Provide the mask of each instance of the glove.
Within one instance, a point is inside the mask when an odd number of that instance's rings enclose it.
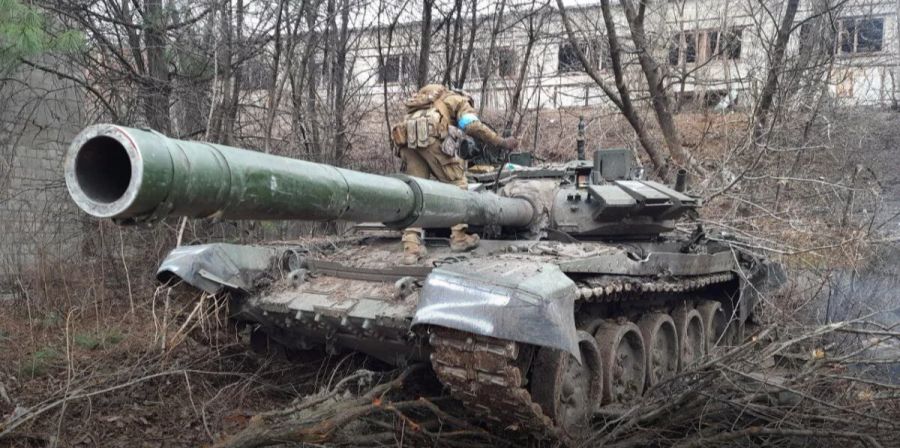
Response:
[[[519,142],[517,138],[512,136],[503,138],[501,142],[501,146],[509,151],[513,151],[519,148]]]

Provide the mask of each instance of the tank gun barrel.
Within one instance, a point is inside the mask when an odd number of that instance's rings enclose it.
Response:
[[[169,216],[214,217],[226,219],[287,220],[381,222],[392,227],[447,227],[461,223],[524,228],[532,222],[535,211],[530,202],[524,199],[504,197],[491,193],[465,191],[455,186],[407,176],[383,176],[221,145],[172,139],[153,131],[102,124],[88,127],[77,136],[69,148],[65,162],[65,178],[72,199],[82,210],[95,217],[116,219],[123,223],[149,221]]]

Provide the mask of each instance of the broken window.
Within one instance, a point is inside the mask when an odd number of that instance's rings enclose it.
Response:
[[[390,55],[384,57],[383,63],[379,69],[379,80],[383,82],[393,83],[406,81],[412,78],[415,68],[413,61],[413,55],[409,54],[404,54],[400,55]]]
[[[705,62],[713,58],[728,59],[740,59],[742,44],[742,29],[735,28],[722,32],[717,30],[693,31],[675,34],[671,41],[668,52],[668,63],[673,66],[682,63],[690,63]]]
[[[840,20],[840,36],[838,46],[840,52],[844,54],[880,52],[882,50],[884,30],[884,18],[850,18]]]
[[[495,49],[495,53],[493,56],[493,64],[490,70],[492,75],[498,75],[501,77],[511,77],[515,76],[517,67],[517,55],[515,49],[507,47]],[[487,76],[489,68],[487,55],[489,51],[482,51],[477,54],[475,58],[475,64],[472,66],[470,75],[474,78],[483,78]]]
[[[600,60],[601,46],[598,40],[584,41],[576,41],[577,47],[568,40],[560,44],[558,54],[558,73],[562,73],[584,72],[584,68],[578,57],[576,48],[581,50],[590,65],[594,69],[600,69]]]

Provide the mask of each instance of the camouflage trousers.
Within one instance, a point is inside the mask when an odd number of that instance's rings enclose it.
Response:
[[[447,156],[441,149],[441,143],[437,142],[423,149],[401,147],[399,154],[404,163],[404,173],[410,176],[423,178],[427,179],[433,177],[441,182],[453,184],[463,189],[467,189],[467,181],[465,174],[464,162],[461,158]],[[418,242],[422,236],[423,232],[422,228],[407,228],[403,233],[403,242]],[[464,230],[468,227],[465,223],[461,223],[450,228],[457,231]]]
[[[463,189],[467,188],[467,181],[464,170],[464,161],[458,157],[451,157],[442,152],[440,141],[423,149],[407,148],[400,148],[400,156],[405,166],[405,174],[415,177],[426,178],[433,177],[444,183],[451,183]]]

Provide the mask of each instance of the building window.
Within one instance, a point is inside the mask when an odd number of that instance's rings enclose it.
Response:
[[[734,60],[740,60],[742,48],[742,29],[732,29],[724,34],[724,46],[722,49],[722,55],[725,59]]]
[[[688,33],[683,35],[683,55],[685,63],[695,63],[697,59],[697,38],[696,34],[692,33]]]
[[[676,36],[675,41],[671,43],[669,47],[668,58],[669,65],[676,66],[679,64],[680,53],[680,49],[681,45],[678,42],[679,37]]]
[[[882,50],[884,29],[884,18],[850,18],[840,20],[840,36],[838,46],[839,50],[842,54],[867,53],[878,52]]]
[[[589,41],[580,41],[576,42],[577,47],[568,40],[560,44],[558,52],[558,73],[562,74],[569,73],[584,72],[584,68],[578,57],[576,48],[580,49],[593,69],[601,69],[600,61],[601,45],[598,39]]]
[[[517,59],[515,50],[511,48],[500,48],[497,53],[497,58],[496,65],[498,73],[501,77],[513,77],[516,72]]]
[[[732,29],[724,32],[716,30],[692,31],[676,34],[672,39],[668,53],[668,61],[670,65],[678,65],[683,62],[688,64],[708,61],[712,59],[720,59],[733,60],[740,59],[742,47],[742,29]]]
[[[384,82],[393,83],[406,81],[412,78],[414,71],[414,56],[410,54],[404,54],[402,55],[390,55],[384,57],[383,63],[379,69],[379,81]]]
[[[725,44],[724,42],[720,42],[720,35],[719,31],[710,31],[706,33],[706,54],[712,57],[717,57],[724,48]],[[722,48],[719,46],[722,45]]]
[[[517,55],[515,49],[507,47],[502,48],[497,48],[494,53],[493,58],[492,74],[498,75],[505,78],[514,77],[516,73],[517,61]],[[475,62],[472,68],[471,76],[474,78],[485,78],[488,74],[488,65],[487,50],[477,54]]]
[[[668,60],[669,64],[675,66],[685,63],[695,63],[697,59],[697,31],[688,31],[690,32],[679,33],[673,36],[669,49]]]

